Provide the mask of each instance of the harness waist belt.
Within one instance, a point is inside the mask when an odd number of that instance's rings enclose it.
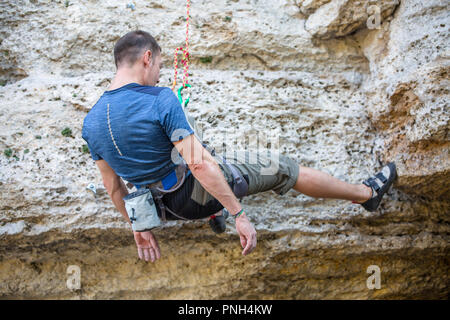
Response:
[[[176,183],[169,189],[164,188],[172,184],[171,182],[175,180],[173,176],[171,178],[172,173],[167,176],[162,180],[151,184],[146,185],[145,188],[150,189],[160,209],[161,213],[161,217],[164,222],[168,221],[166,220],[166,210],[175,216],[181,219],[189,220],[185,218],[178,215],[163,204],[163,199],[162,199],[165,194],[174,192],[180,188],[184,182],[189,171],[189,170],[185,162],[180,163],[175,169]]]
[[[184,182],[184,179],[187,174],[189,170],[186,165],[187,164],[183,163],[179,165],[171,172],[165,177],[161,180],[154,183],[145,185],[145,187],[150,189],[154,188],[158,188],[162,191],[171,190],[182,184],[182,179]]]
[[[184,182],[189,172],[189,169],[184,161],[176,167],[176,169],[162,180],[145,186],[145,188],[150,189],[161,211],[161,217],[164,222],[166,221],[166,211],[170,212],[173,215],[183,220],[189,220],[175,213],[163,203],[163,196],[168,193],[172,193],[180,188]],[[240,199],[246,195],[248,191],[248,185],[239,170],[236,169],[233,165],[228,163],[221,155],[217,155],[229,169],[233,177],[233,186],[232,190],[236,197]],[[215,154],[214,149],[211,155]],[[176,182],[174,185],[173,183],[176,178]]]

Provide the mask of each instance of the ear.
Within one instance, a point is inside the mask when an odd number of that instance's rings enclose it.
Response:
[[[145,54],[146,58],[147,63],[148,61],[149,66],[152,66],[153,65],[153,61],[152,52],[149,50],[147,50]]]
[[[145,67],[148,65],[150,67],[151,67],[153,63],[152,60],[152,54],[150,50],[146,50],[141,57],[141,61],[143,62]]]

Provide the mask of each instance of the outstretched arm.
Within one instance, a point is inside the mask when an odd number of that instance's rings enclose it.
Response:
[[[207,191],[223,205],[231,214],[235,215],[242,209],[241,205],[228,184],[216,161],[209,152],[193,134],[192,134],[181,140],[173,143],[188,165],[193,175]],[[242,254],[245,255],[251,252],[256,246],[256,232],[254,228],[247,218],[244,212],[236,220],[236,229],[240,236],[241,244],[244,249]]]
[[[242,208],[240,203],[234,194],[227,182],[215,159],[211,155],[194,135],[188,135],[185,139],[173,143],[186,162],[194,176],[206,190],[215,198],[232,214],[238,213]]]

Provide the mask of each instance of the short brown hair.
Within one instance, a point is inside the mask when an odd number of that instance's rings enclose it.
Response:
[[[161,52],[161,48],[153,37],[148,33],[144,31],[139,30],[133,31],[126,34],[117,41],[114,48],[114,56],[116,68],[117,67],[125,62],[129,65],[133,65],[142,53],[146,50],[150,50],[152,53],[152,59]]]

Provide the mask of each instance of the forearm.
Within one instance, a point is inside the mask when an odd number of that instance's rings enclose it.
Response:
[[[104,184],[112,201],[115,206],[119,212],[120,212],[131,226],[131,222],[126,211],[124,199],[122,198],[128,195],[128,191],[125,185],[121,179],[119,178],[114,181],[108,185]]]
[[[194,166],[191,171],[194,176],[200,183],[208,193],[209,193],[221,203],[231,214],[235,214],[242,209],[241,205],[228,184],[220,168],[215,159],[211,156],[203,160],[201,165]]]

